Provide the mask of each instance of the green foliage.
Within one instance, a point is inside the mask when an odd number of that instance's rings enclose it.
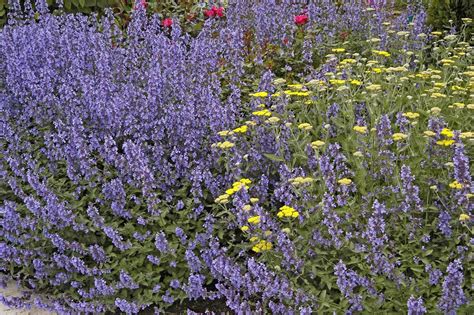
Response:
[[[432,25],[436,29],[441,29],[451,24],[453,24],[459,28],[462,24],[462,18],[474,18],[474,1],[470,0],[430,0],[428,4],[428,23]]]
[[[5,24],[7,19],[7,0],[0,0],[0,26]]]

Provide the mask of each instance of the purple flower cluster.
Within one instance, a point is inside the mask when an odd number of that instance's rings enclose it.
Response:
[[[462,287],[463,286],[464,276],[462,272],[463,268],[459,260],[455,260],[448,265],[447,272],[442,285],[442,290],[443,294],[441,298],[438,302],[438,308],[442,311],[447,314],[455,314],[457,309],[464,304],[468,302]]]

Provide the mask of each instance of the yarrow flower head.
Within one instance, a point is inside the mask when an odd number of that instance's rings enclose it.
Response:
[[[443,128],[440,133],[442,135],[448,138],[453,138],[454,134],[455,133],[451,130],[447,128]]]
[[[307,123],[302,123],[298,125],[298,128],[302,130],[306,130],[307,131],[312,130],[313,126],[311,124]]]
[[[377,55],[385,57],[389,57],[392,55],[389,52],[385,51],[373,50],[372,52]]]
[[[259,111],[254,111],[252,114],[256,116],[264,116],[268,117],[272,115],[272,114],[268,109],[264,109]]]
[[[261,217],[257,215],[258,216],[254,216],[247,219],[248,223],[256,225],[260,223],[261,221]]]
[[[395,141],[399,141],[404,140],[408,137],[406,134],[402,133],[395,133],[392,135],[392,139]]]
[[[264,98],[268,96],[268,92],[263,91],[259,92],[251,93],[250,96]]]
[[[451,139],[449,140],[440,140],[436,142],[437,145],[444,146],[448,147],[454,144],[455,142],[455,141]]]
[[[249,189],[250,188],[251,180],[247,179],[248,178],[244,178],[240,180],[233,183],[231,188],[227,189],[225,193],[226,193],[226,195],[230,196],[244,188],[247,189]]]
[[[419,117],[421,115],[418,113],[410,112],[406,112],[402,114],[403,116],[408,118],[411,119],[415,119]]]
[[[353,129],[355,131],[358,133],[362,134],[366,134],[368,131],[367,127],[365,126],[354,126]]]
[[[460,183],[456,181],[453,181],[453,182],[449,184],[449,187],[453,189],[462,189],[463,187],[464,186]]]
[[[218,142],[212,145],[216,147],[224,150],[232,148],[235,146],[235,143],[229,141],[226,141],[222,142]]]
[[[257,253],[259,253],[263,251],[267,251],[272,249],[272,247],[273,247],[271,242],[264,240],[260,240],[259,242],[252,247],[252,250]]]
[[[344,178],[339,180],[338,181],[339,184],[344,186],[349,185],[352,183],[352,180],[348,178]]]
[[[247,125],[243,125],[243,126],[237,128],[232,131],[235,133],[246,133],[248,131],[248,127]]]
[[[317,149],[318,149],[325,145],[325,142],[320,140],[316,140],[316,141],[311,142],[311,147],[316,150]]]
[[[285,205],[281,207],[279,212],[277,214],[278,217],[281,218],[286,217],[297,218],[299,215],[299,213],[293,208]]]
[[[228,203],[229,201],[229,199],[230,195],[226,194],[222,194],[224,195],[221,195],[217,198],[215,199],[215,203],[224,204]]]
[[[307,184],[311,183],[315,181],[314,178],[308,177],[296,177],[288,180],[294,186],[298,186]]]

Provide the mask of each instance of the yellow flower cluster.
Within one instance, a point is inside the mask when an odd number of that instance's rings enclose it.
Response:
[[[268,117],[271,116],[271,112],[267,109],[265,109],[258,111],[254,111],[252,114],[256,116],[264,116]]]
[[[406,139],[408,136],[406,134],[402,133],[395,133],[392,135],[392,139],[395,141],[398,141]]]
[[[306,130],[308,131],[312,129],[314,127],[311,124],[307,123],[302,123],[298,125],[298,128],[302,130]]]
[[[384,70],[383,68],[377,67],[375,68],[373,68],[372,71],[373,72],[377,74],[379,74],[383,72]]]
[[[455,62],[454,60],[450,59],[446,58],[448,59],[443,59],[439,62],[444,66],[448,66],[454,64]]]
[[[310,94],[310,92],[308,91],[300,92],[302,91],[297,91],[285,90],[284,93],[289,96],[309,96]]]
[[[441,146],[450,146],[456,142],[452,139],[451,139],[454,135],[453,131],[447,128],[443,128],[440,134],[447,138],[448,139],[439,140],[435,143]]]
[[[255,216],[249,217],[247,221],[249,222],[247,223],[253,224],[255,225],[260,223],[261,221],[261,217],[257,215],[258,216]]]
[[[329,82],[333,85],[342,85],[346,83],[346,80],[340,79],[330,79]]]
[[[259,242],[252,247],[252,250],[257,253],[259,253],[263,251],[267,251],[272,249],[272,243],[268,241],[264,240],[260,240]]]
[[[312,86],[324,86],[326,85],[325,81],[321,80],[314,79],[307,82],[307,85]]]
[[[280,121],[280,118],[276,117],[272,117],[268,118],[265,122],[272,124],[276,123]]]
[[[301,84],[289,84],[288,87],[292,89],[299,90],[301,90],[304,86]]]
[[[390,57],[391,55],[390,53],[386,51],[372,50],[373,53],[380,56],[386,57]]]
[[[253,204],[257,203],[259,200],[259,198],[250,198],[250,202]]]
[[[366,85],[366,89],[371,92],[376,92],[381,90],[381,85],[377,84],[371,84],[367,86]]]
[[[248,131],[248,127],[247,125],[243,125],[243,126],[237,128],[232,131],[235,133],[246,133]]]
[[[459,218],[459,221],[463,222],[466,221],[470,220],[470,216],[466,214],[462,213]]]
[[[455,133],[451,130],[447,128],[443,128],[441,132],[439,133],[442,135],[448,138],[453,138],[454,134]]]
[[[404,66],[401,66],[397,67],[388,67],[386,70],[386,72],[391,72],[389,73],[396,72],[406,72],[409,70]]]
[[[239,191],[243,188],[249,189],[249,184],[250,186],[251,182],[249,179],[244,178],[234,183],[233,182],[232,188],[228,189],[227,189],[225,193],[230,196]]]
[[[439,145],[442,146],[451,146],[455,141],[451,139],[447,140],[446,139],[444,140],[440,140],[435,143]]]
[[[229,149],[235,146],[235,144],[231,142],[227,141],[223,141],[225,142],[218,142],[213,144],[212,147],[217,147],[221,149]]]
[[[344,48],[335,48],[331,50],[333,51],[331,52],[336,53],[342,53],[346,51]]]
[[[340,63],[341,65],[352,64],[356,63],[357,61],[357,60],[349,58],[347,59],[343,59]]]
[[[349,185],[352,183],[352,180],[348,178],[344,178],[339,180],[338,181],[339,184],[344,186]]]
[[[433,93],[429,96],[432,98],[436,98],[434,99],[441,98],[446,98],[447,96],[446,94],[436,92],[434,93]]]
[[[297,186],[298,186],[314,182],[314,179],[310,177],[296,177],[289,180],[289,181],[292,185]]]
[[[411,112],[407,112],[402,114],[403,116],[408,118],[411,119],[416,119],[421,115],[418,113]]]
[[[325,145],[325,142],[320,140],[316,140],[316,141],[311,142],[311,147],[316,150]]]
[[[465,108],[465,104],[460,102],[456,102],[455,104],[454,102],[452,106],[457,108],[461,109]]]
[[[255,97],[259,97],[263,98],[268,96],[268,93],[266,92],[257,92],[256,93],[252,93],[249,95]]]
[[[369,131],[368,130],[366,126],[354,126],[353,129],[355,131],[358,133],[365,134]]]
[[[474,132],[470,131],[468,132],[464,132],[460,133],[460,137],[461,139],[474,138]]]
[[[277,214],[278,217],[281,218],[286,217],[297,218],[299,215],[299,213],[293,208],[285,205],[281,207],[279,212]]]
[[[453,182],[449,184],[449,187],[453,189],[462,189],[463,187],[464,186],[460,183],[456,181],[453,181]]]
[[[217,198],[215,199],[215,203],[221,204],[225,204],[229,202],[229,199],[227,198],[231,197],[227,194],[222,194],[224,195],[221,195]]]

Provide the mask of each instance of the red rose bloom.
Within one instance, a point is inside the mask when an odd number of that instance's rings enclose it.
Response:
[[[214,6],[213,5],[212,9],[215,15],[220,16],[218,17],[223,17],[224,15],[224,7],[220,7],[218,8]]]
[[[301,14],[303,15],[298,15],[294,17],[294,21],[296,25],[303,25],[307,23],[308,21],[308,16],[305,14]]]
[[[204,14],[205,16],[211,18],[209,17],[214,17],[215,15],[215,13],[213,9],[208,9],[210,10],[204,10]]]
[[[167,18],[162,21],[162,26],[165,27],[171,27],[173,23],[173,20],[171,18]]]
[[[223,17],[224,15],[224,7],[219,7],[213,6],[212,8],[208,10],[204,10],[204,15],[209,18],[216,17],[214,16]]]

